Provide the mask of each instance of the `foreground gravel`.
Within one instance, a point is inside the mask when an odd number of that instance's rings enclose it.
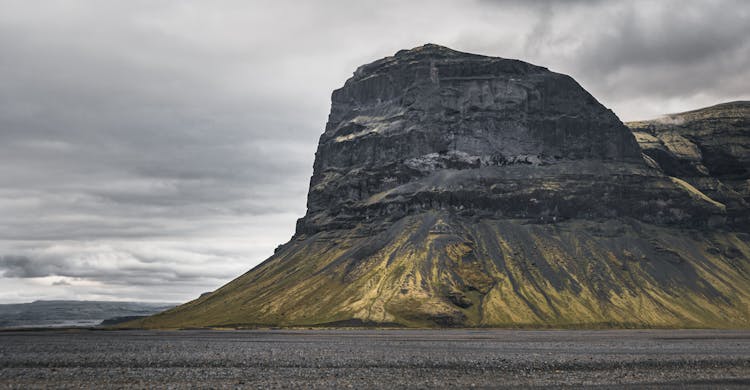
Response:
[[[358,388],[409,388],[546,386],[571,387],[598,386],[672,388],[694,387],[750,388],[750,331],[527,331],[505,330],[384,330],[122,331],[60,330],[25,332],[0,332],[0,388]]]

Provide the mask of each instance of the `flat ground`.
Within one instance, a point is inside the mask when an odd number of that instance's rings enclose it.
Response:
[[[625,331],[421,330],[354,330],[150,331],[53,331],[0,332],[0,388],[164,387],[261,388],[404,388],[550,386],[599,386],[672,388],[694,387],[750,387],[750,331],[637,330]]]

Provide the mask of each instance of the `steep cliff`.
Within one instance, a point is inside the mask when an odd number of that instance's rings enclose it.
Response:
[[[571,78],[525,62],[463,53],[435,45],[425,45],[360,67],[341,89],[334,91],[328,123],[318,145],[305,216],[299,220],[296,235],[265,262],[211,294],[161,314],[129,325],[146,327],[385,324],[408,326],[571,326],[750,327],[750,235],[727,221],[727,206],[686,181],[656,167],[652,157],[645,159],[630,129]]]
[[[750,102],[737,101],[677,114],[670,114],[654,120],[628,123],[645,154],[653,166],[668,175],[683,179],[713,199],[727,206],[728,222],[746,231],[750,231]]]
[[[708,204],[698,207],[665,177],[651,172],[643,163],[640,150],[631,133],[612,112],[601,105],[571,78],[521,61],[465,54],[435,45],[427,45],[360,67],[342,88],[333,92],[331,114],[319,144],[309,191],[307,215],[298,224],[298,233],[310,233],[335,228],[351,228],[364,220],[384,217],[393,220],[421,210],[450,209],[460,214],[545,220],[549,219],[630,216],[657,222],[677,222],[695,217],[698,224],[707,221],[706,214],[721,213]],[[661,198],[670,198],[669,206],[662,205]],[[639,197],[637,203],[623,198]],[[641,186],[648,179],[650,187]]]

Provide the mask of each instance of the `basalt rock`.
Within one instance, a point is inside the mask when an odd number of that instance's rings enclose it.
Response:
[[[360,67],[341,89],[334,91],[330,116],[318,145],[305,216],[299,220],[296,235],[265,262],[216,291],[177,308],[129,325],[150,327],[223,326],[317,326],[349,324],[424,326],[746,327],[750,325],[750,235],[727,221],[727,205],[700,191],[687,176],[665,170],[644,144],[646,159],[629,128],[571,78],[525,62],[463,53],[435,45],[425,45]],[[672,142],[688,162],[677,159],[674,166],[691,174],[710,164],[696,157],[691,145]],[[665,145],[661,138],[650,133],[652,143]]]
[[[385,218],[394,220],[422,210],[445,209],[462,214],[547,221],[551,219],[633,217],[651,222],[703,224],[711,214],[720,215],[724,212],[711,203],[695,204],[684,190],[673,185],[666,176],[650,171],[642,161],[640,148],[627,127],[571,78],[521,61],[467,54],[428,44],[360,67],[342,88],[333,92],[331,115],[319,143],[310,186],[307,215],[298,223],[298,234],[353,227],[365,220]]]
[[[654,120],[628,123],[651,165],[660,170],[667,175],[681,178],[714,200],[726,205],[729,223],[746,230],[750,229],[750,102],[737,101],[677,114],[670,114]]]

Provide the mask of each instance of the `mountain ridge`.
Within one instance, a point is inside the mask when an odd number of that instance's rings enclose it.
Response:
[[[137,316],[145,316],[154,314],[176,306],[176,303],[156,302],[115,301],[76,300],[37,300],[32,302],[22,303],[0,304],[0,328],[64,327],[97,326],[103,321],[114,317]]]

